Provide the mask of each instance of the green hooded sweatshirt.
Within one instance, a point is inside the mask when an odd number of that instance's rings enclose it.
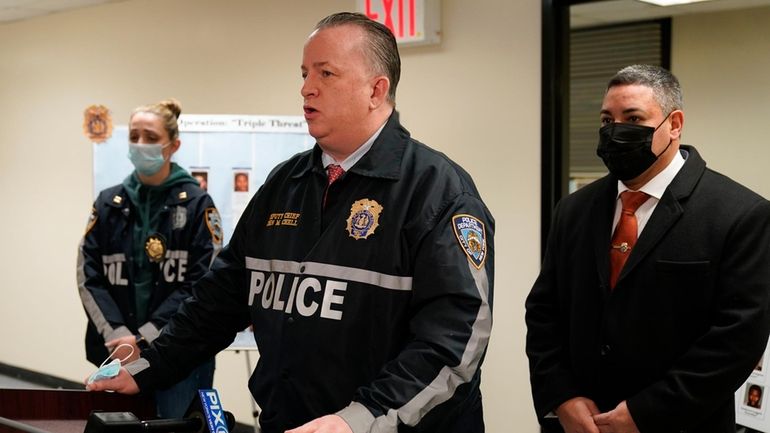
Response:
[[[148,306],[154,285],[154,267],[158,266],[149,260],[144,250],[145,243],[149,235],[157,232],[160,214],[168,196],[168,190],[174,186],[186,183],[193,183],[197,185],[197,181],[187,172],[175,163],[171,163],[170,174],[161,185],[153,186],[142,184],[135,171],[123,181],[123,185],[134,208],[136,218],[133,225],[133,246],[132,250],[133,262],[133,276],[134,282],[137,323],[141,326],[148,320],[149,315]]]

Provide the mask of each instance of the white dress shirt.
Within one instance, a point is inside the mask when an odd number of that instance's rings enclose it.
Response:
[[[369,150],[372,147],[373,143],[379,135],[387,122],[386,122],[362,145],[351,154],[343,161],[338,161],[324,151],[322,153],[322,166],[325,168],[332,164],[336,164],[341,166],[345,172],[349,171]]]
[[[666,189],[685,163],[686,151],[680,149],[666,168],[638,190],[647,194],[651,197],[638,208],[635,214],[637,221],[638,228],[637,237],[640,235]],[[611,234],[612,235],[619,220],[622,209],[622,203],[620,199],[620,194],[625,191],[630,190],[622,181],[618,181],[618,190],[616,198],[616,205]]]

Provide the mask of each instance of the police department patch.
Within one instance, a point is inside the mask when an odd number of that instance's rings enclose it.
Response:
[[[161,234],[155,233],[148,237],[145,243],[145,251],[148,257],[152,262],[159,263],[163,260],[166,250],[166,243],[165,239]]]
[[[104,142],[111,137],[113,126],[110,111],[106,106],[100,105],[91,105],[85,109],[84,114],[83,132],[93,143],[100,143]]]
[[[221,219],[219,214],[216,208],[210,207],[205,210],[205,218],[207,226],[211,234],[213,242],[217,244],[221,244],[223,240],[223,232],[221,224]]]
[[[485,226],[480,220],[473,216],[465,214],[459,214],[452,217],[452,223],[454,231],[459,243],[471,262],[477,269],[481,269],[484,263],[486,256],[486,247]]]
[[[95,208],[92,208],[92,211],[90,215],[84,235],[87,235],[95,225],[98,218],[98,216],[97,212]]]
[[[364,239],[373,234],[378,226],[379,215],[383,208],[380,204],[373,200],[367,199],[362,199],[355,201],[351,207],[351,213],[347,221],[347,230],[350,236],[357,240]]]

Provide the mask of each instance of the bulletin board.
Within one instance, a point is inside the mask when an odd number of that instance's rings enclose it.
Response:
[[[212,197],[221,215],[225,243],[229,242],[237,221],[251,198],[275,166],[295,154],[312,148],[316,141],[308,134],[306,120],[300,116],[200,115],[180,115],[179,124],[181,146],[171,159],[198,179]],[[128,158],[128,126],[120,125],[114,128],[112,135],[107,141],[93,144],[93,194],[95,199],[101,190],[120,183],[134,170]]]

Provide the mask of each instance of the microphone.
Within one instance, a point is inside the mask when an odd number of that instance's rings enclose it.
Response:
[[[198,392],[198,398],[193,398],[186,412],[186,417],[199,419],[205,423],[205,427],[196,433],[229,433],[235,425],[235,419],[231,412],[224,411],[218,393],[215,389],[200,389]]]
[[[167,432],[214,433],[229,433],[235,425],[235,419],[232,413],[223,410],[220,398],[216,390],[212,389],[198,390],[198,395],[192,401],[186,412],[185,417],[181,419],[162,419],[141,421],[132,412],[110,412],[92,411],[89,416],[84,433],[163,433]]]

